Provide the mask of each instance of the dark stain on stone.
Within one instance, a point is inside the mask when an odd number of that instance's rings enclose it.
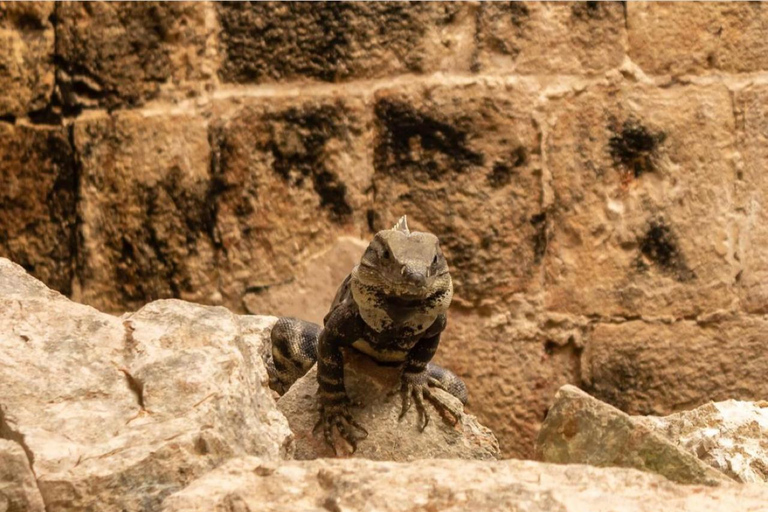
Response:
[[[499,4],[499,6],[508,17],[509,20],[516,26],[520,27],[528,20],[530,15],[528,7],[523,2],[504,2]]]
[[[342,106],[337,105],[323,105],[301,108],[295,107],[267,117],[273,124],[273,133],[265,147],[260,149],[270,151],[274,159],[273,169],[283,180],[295,185],[301,185],[305,179],[310,179],[323,207],[330,211],[332,218],[337,221],[343,221],[351,215],[352,209],[346,198],[347,188],[337,175],[326,167],[326,146],[330,139],[347,137],[346,128],[339,119],[344,115]]]
[[[527,161],[527,152],[523,146],[518,146],[510,155],[508,161],[501,161],[495,162],[490,173],[486,176],[491,188],[499,188],[510,183],[515,168],[523,166]]]
[[[376,233],[376,227],[380,221],[380,216],[376,211],[372,209],[368,209],[366,212],[366,217],[368,228],[370,233]]]
[[[636,265],[639,271],[647,271],[649,262],[656,265],[664,271],[673,275],[680,282],[688,281],[696,277],[693,271],[687,266],[684,256],[680,253],[676,237],[662,219],[651,222],[644,236],[640,239],[639,244],[640,255]]]
[[[604,8],[608,6],[611,2],[585,1],[587,2],[578,2],[573,4],[571,8],[573,17],[582,20],[587,20],[602,19],[606,13]]]
[[[419,111],[407,103],[391,99],[381,99],[376,103],[375,112],[378,128],[378,134],[374,151],[374,165],[376,172],[395,174],[408,170],[416,171],[418,178],[437,180],[449,172],[461,173],[473,166],[483,165],[484,159],[483,155],[469,148],[468,131],[460,128],[449,122]]]
[[[635,119],[628,119],[624,123],[620,131],[612,136],[609,140],[609,151],[616,165],[632,173],[636,179],[645,173],[655,171],[654,158],[659,146],[667,137],[663,132],[653,133]]]
[[[547,212],[542,212],[532,216],[529,223],[534,227],[535,231],[533,237],[534,259],[534,263],[540,263],[546,251],[548,242],[547,229]]]

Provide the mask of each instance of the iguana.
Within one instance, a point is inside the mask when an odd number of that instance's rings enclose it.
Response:
[[[367,435],[367,431],[353,419],[348,409],[350,403],[344,384],[344,360],[342,348],[359,351],[382,365],[401,367],[402,418],[414,401],[419,417],[419,427],[422,432],[430,420],[423,401],[426,396],[444,415],[456,416],[451,409],[433,396],[428,386],[442,388],[467,404],[467,387],[455,374],[430,362],[438,346],[440,336],[446,325],[446,313],[453,294],[451,277],[437,237],[429,233],[410,231],[404,215],[392,229],[378,232],[365,251],[360,262],[342,283],[324,320],[324,327],[294,318],[280,318],[271,331],[271,353],[265,354],[271,387],[282,394],[317,361],[318,399],[320,418],[315,428],[322,426],[326,442],[335,449],[332,432],[334,425],[342,438],[355,450],[356,440],[351,428],[355,428]]]

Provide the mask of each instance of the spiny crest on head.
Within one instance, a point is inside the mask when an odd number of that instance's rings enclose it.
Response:
[[[410,234],[410,231],[407,225],[407,222],[406,215],[403,215],[398,221],[392,229],[395,231],[400,231],[406,234]]]

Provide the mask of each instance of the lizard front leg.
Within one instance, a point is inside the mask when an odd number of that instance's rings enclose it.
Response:
[[[363,437],[367,437],[367,431],[354,420],[348,410],[350,402],[344,383],[344,362],[341,350],[341,338],[335,335],[335,326],[326,326],[320,336],[318,344],[318,369],[317,373],[318,385],[319,420],[315,426],[315,430],[322,426],[325,441],[338,454],[333,438],[333,430],[335,426],[340,437],[352,447],[352,453],[356,450],[357,438],[353,435],[352,428],[356,428],[364,433]]]

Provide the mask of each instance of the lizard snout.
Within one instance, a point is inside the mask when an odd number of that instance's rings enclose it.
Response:
[[[426,284],[426,277],[425,273],[410,269],[404,266],[402,269],[401,273],[407,282],[415,286],[420,287],[424,287]]]

